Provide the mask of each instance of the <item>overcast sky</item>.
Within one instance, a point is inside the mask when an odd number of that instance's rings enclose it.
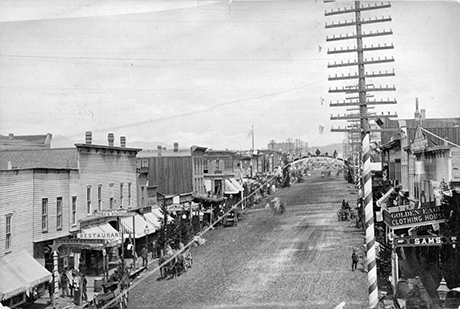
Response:
[[[328,75],[355,73],[355,67],[341,70],[327,69],[328,62],[354,60],[356,54],[327,55],[327,48],[355,46],[355,40],[344,40],[334,44],[326,41],[326,36],[355,33],[354,27],[326,29],[323,24],[353,19],[351,13],[326,18],[323,11],[351,6],[352,2],[326,4],[319,0],[228,1],[184,0],[163,1],[159,0],[102,1],[86,0],[1,0],[0,5],[0,134],[44,134],[63,135],[79,142],[84,142],[85,131],[92,131],[95,139],[105,140],[108,132],[126,136],[128,145],[130,141],[161,141],[171,145],[177,141],[182,146],[198,145],[218,149],[249,149],[251,145],[250,130],[254,126],[256,148],[266,148],[270,139],[281,142],[289,138],[298,138],[312,145],[325,145],[342,141],[344,134],[330,132],[331,127],[345,126],[346,122],[329,120],[330,114],[345,114],[346,108],[329,107],[329,101],[344,100],[345,94],[328,94],[329,89],[343,84],[327,81]],[[365,32],[392,28],[394,35],[364,40],[365,45],[394,44],[395,49],[364,53],[366,58],[394,57],[396,62],[383,65],[366,66],[366,71],[395,71],[397,77],[372,79],[366,82],[376,85],[396,85],[397,92],[375,92],[375,98],[396,98],[399,104],[376,107],[373,112],[396,112],[400,118],[413,117],[416,97],[429,118],[460,117],[460,56],[460,6],[458,2],[424,1],[393,1],[391,8],[363,13],[364,19],[391,15],[393,22],[362,26]],[[319,126],[324,126],[324,132],[320,134]]]

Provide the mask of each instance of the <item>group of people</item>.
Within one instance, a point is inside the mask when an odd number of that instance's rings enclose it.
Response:
[[[69,269],[66,266],[60,276],[59,282],[63,297],[74,297],[74,291],[78,290],[80,292],[82,299],[86,301],[88,300],[87,293],[87,281],[86,277],[84,273],[79,274],[78,271],[74,270],[73,268]]]

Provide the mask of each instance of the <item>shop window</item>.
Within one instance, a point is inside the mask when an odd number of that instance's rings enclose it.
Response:
[[[72,204],[71,215],[72,225],[74,225],[76,224],[76,220],[77,204],[77,198],[76,196],[72,196]]]
[[[60,228],[61,230],[63,226],[62,213],[62,197],[58,197],[56,201],[56,227],[59,231]]]
[[[42,201],[42,232],[47,232],[48,230],[48,200],[47,198],[43,198]]]
[[[98,209],[99,211],[102,210],[102,185],[99,185],[98,188]]]
[[[6,251],[10,251],[11,250],[12,240],[12,214],[8,214],[7,216],[6,214],[6,226],[5,224],[6,230],[6,234],[5,249]]]
[[[86,193],[87,200],[86,198],[87,202],[87,214],[91,214],[91,188],[89,185],[87,188],[87,195]]]

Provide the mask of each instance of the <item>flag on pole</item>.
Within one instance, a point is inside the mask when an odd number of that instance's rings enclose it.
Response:
[[[321,104],[322,106],[325,100],[324,98],[320,97],[321,100]]]
[[[318,53],[321,53],[322,49],[322,46],[318,45]]]
[[[324,126],[323,125],[319,125],[319,133],[322,134],[324,130]]]

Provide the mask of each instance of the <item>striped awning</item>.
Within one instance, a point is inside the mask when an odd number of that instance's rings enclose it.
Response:
[[[52,274],[37,261],[25,250],[8,254],[0,258],[0,300],[4,300],[25,292],[27,293],[34,287],[44,282],[51,280]]]
[[[124,236],[126,237],[130,234],[130,238],[134,234],[135,239],[140,238],[146,236],[146,235],[154,233],[156,229],[155,226],[148,222],[141,216],[137,214],[133,217],[129,217],[121,218],[121,224],[123,228],[123,232],[127,234],[129,234]],[[134,223],[133,221],[134,218]]]

